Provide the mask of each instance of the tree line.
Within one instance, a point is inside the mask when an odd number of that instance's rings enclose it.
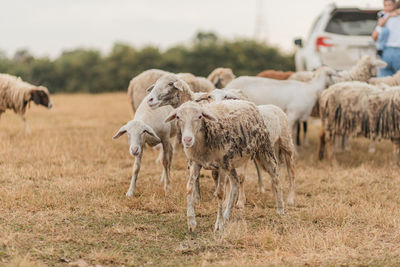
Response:
[[[107,55],[103,55],[100,51],[91,49],[77,49],[63,52],[59,57],[52,59],[45,57],[35,57],[27,50],[19,50],[11,58],[0,52],[0,73],[7,73],[18,76],[33,84],[46,86],[52,93],[59,92],[71,93],[78,92],[96,93],[126,90],[131,79],[138,74],[148,69],[155,68],[166,70],[172,72],[189,72],[199,76],[206,76],[217,67],[231,67],[236,76],[245,75],[254,75],[266,69],[287,70],[294,70],[294,54],[283,54],[279,49],[256,41],[247,39],[229,40],[222,39],[213,33],[198,32],[188,45],[176,45],[163,51],[154,46],[146,46],[139,49],[123,43],[115,43],[112,49]]]

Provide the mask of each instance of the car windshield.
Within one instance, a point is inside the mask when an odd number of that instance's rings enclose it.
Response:
[[[377,17],[376,12],[356,12],[336,12],[332,17],[327,26],[325,30],[327,32],[344,35],[348,35],[365,36],[371,35],[377,23]]]

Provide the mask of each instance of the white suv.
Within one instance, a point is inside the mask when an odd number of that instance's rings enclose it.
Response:
[[[310,71],[323,65],[327,65],[339,70],[343,70],[348,69],[355,64],[362,55],[366,54],[375,56],[375,44],[370,36],[375,28],[377,21],[377,9],[340,8],[331,3],[317,18],[313,24],[305,45],[301,39],[295,39],[295,44],[300,47],[296,53],[295,57],[296,71]]]

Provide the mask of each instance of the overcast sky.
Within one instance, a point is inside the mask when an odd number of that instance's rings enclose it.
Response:
[[[116,41],[123,42],[138,47],[148,44],[156,45],[163,49],[175,44],[188,42],[198,30],[216,32],[219,36],[230,39],[240,37],[253,38],[255,34],[255,28],[257,15],[260,11],[257,7],[257,0],[106,0],[0,0],[2,11],[0,17],[0,49],[11,55],[18,49],[25,48],[31,51],[35,56],[47,56],[56,57],[64,50],[80,47],[89,48],[95,48],[107,53]],[[264,21],[262,26],[269,42],[282,48],[287,51],[293,49],[292,41],[294,37],[304,37],[307,33],[313,20],[328,4],[334,2],[338,5],[381,8],[383,0],[263,0],[263,6],[262,10]]]

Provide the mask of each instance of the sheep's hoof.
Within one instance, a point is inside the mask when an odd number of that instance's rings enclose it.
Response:
[[[129,191],[126,193],[126,197],[130,198],[131,197],[133,196],[134,192],[133,191]]]
[[[258,190],[259,193],[265,193],[265,191],[264,187],[259,187]]]
[[[222,230],[223,230],[223,226],[224,226],[223,220],[218,220],[220,221],[216,221],[214,231],[216,233]]]
[[[371,154],[374,154],[375,152],[375,148],[371,148],[367,151]]]
[[[278,208],[277,211],[278,216],[279,215],[283,215],[285,213],[283,208]]]
[[[194,232],[194,231],[196,228],[197,224],[195,220],[196,219],[192,219],[188,218],[188,228],[189,232]]]
[[[287,201],[287,205],[292,206],[294,206],[294,198],[292,197],[288,197]]]
[[[245,205],[245,201],[239,201],[236,203],[236,207],[239,209],[244,209]]]

